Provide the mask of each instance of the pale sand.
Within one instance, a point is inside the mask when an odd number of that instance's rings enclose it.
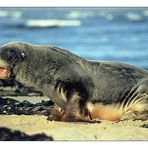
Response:
[[[14,130],[18,130],[27,134],[28,135],[32,135],[36,134],[43,133],[49,136],[52,136],[54,140],[87,140],[85,141],[92,140],[148,140],[148,128],[139,127],[147,123],[148,126],[148,120],[146,121],[133,121],[129,120],[116,123],[115,122],[105,121],[101,121],[101,123],[89,124],[91,123],[66,123],[62,122],[48,121],[46,116],[36,115],[0,115],[0,127],[6,127]],[[21,101],[26,100],[32,103],[36,103],[41,101],[42,100],[49,100],[47,97],[43,96],[35,96],[31,95],[27,96],[10,96],[6,95],[5,97],[3,95],[3,98],[11,98]],[[7,87],[5,89],[12,91],[11,88],[8,89]]]
[[[91,123],[66,123],[62,122],[48,121],[46,116],[32,115],[0,115],[0,127],[6,127],[14,130],[18,130],[25,133],[29,135],[44,133],[49,136],[52,136],[54,140],[88,140],[139,140],[148,140],[148,128],[145,128],[139,127],[144,124],[148,124],[148,120],[146,121],[139,121],[141,120],[135,121],[129,121],[131,120],[114,123],[116,122],[103,121],[99,124],[100,123],[89,124]]]

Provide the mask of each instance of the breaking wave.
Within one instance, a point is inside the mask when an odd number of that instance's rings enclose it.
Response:
[[[94,12],[86,12],[74,11],[70,11],[67,15],[66,13],[66,18],[76,19],[81,18],[85,18],[95,16]]]
[[[81,21],[77,20],[29,20],[25,22],[25,26],[27,27],[34,28],[43,28],[58,27],[68,27],[73,26],[77,27],[81,26]]]
[[[127,13],[126,14],[126,18],[131,21],[142,21],[146,18],[141,14],[137,13],[133,13],[129,12]]]
[[[142,11],[137,12],[123,11],[125,12],[121,11],[117,11],[116,9],[112,9],[108,11],[101,10],[95,11],[70,11],[70,12],[66,14],[66,18],[71,19],[82,19],[92,17],[98,18],[102,18],[107,20],[109,21],[117,19],[121,19],[126,20],[133,22],[137,22],[144,21],[148,15],[148,11],[147,9]]]
[[[123,12],[125,13],[121,12],[118,12],[118,13],[114,11],[115,12],[104,12],[104,11],[99,13],[99,17],[101,17],[110,21],[110,20],[119,19],[127,20],[133,22],[138,22],[143,21],[147,18],[145,17],[148,17],[148,10],[144,10],[146,11],[143,11],[143,13],[139,12],[140,13],[136,12]]]
[[[13,18],[21,18],[22,17],[22,13],[19,11],[8,11],[0,10],[0,18],[10,17]]]
[[[81,21],[77,20],[31,20],[21,21],[21,20],[19,21],[14,23],[8,24],[1,25],[3,26],[1,27],[8,28],[15,28],[20,29],[18,28],[22,29],[25,28],[30,29],[47,28],[51,28],[66,27],[77,27],[81,26]]]

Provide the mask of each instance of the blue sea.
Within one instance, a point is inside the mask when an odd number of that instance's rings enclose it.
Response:
[[[123,62],[136,65],[145,69],[148,69],[148,8],[0,8],[0,45],[13,41],[20,41],[32,43],[37,44],[47,45],[49,44],[64,48],[78,55],[87,59],[94,60],[99,60],[116,61]]]

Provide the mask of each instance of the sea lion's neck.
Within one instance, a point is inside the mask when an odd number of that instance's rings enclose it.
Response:
[[[16,73],[16,79],[18,79],[21,81],[31,81],[37,78],[41,79],[41,76],[49,75],[49,77],[55,77],[54,75],[60,70],[65,69],[66,66],[68,68],[75,64],[82,66],[85,70],[86,67],[83,67],[83,66],[86,61],[86,60],[82,58],[77,56],[70,52],[56,47],[48,46],[37,46],[36,49],[33,45],[33,48],[29,47],[28,48],[30,49],[28,49],[25,61],[17,68]],[[29,80],[30,79],[32,80]]]
[[[48,84],[48,87],[53,84],[51,82],[55,80],[55,76],[58,71],[61,67],[61,65],[59,61],[55,62],[52,58],[48,57],[41,57],[38,59],[32,57],[32,59],[27,60],[27,62],[22,63],[16,72],[16,80],[20,82],[25,85],[33,87],[36,87],[41,86],[39,87],[45,86],[45,83]]]

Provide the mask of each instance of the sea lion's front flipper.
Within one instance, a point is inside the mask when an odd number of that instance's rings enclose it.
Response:
[[[93,121],[95,120],[90,121],[86,119],[81,117],[79,111],[78,111],[79,109],[75,106],[77,105],[70,105],[72,104],[68,105],[66,111],[62,109],[62,108],[57,105],[55,105],[52,109],[50,114],[48,118],[49,121],[54,121],[69,122],[85,122],[96,123],[100,123],[100,121]]]
[[[65,113],[65,112],[62,108],[55,104],[51,111],[50,116],[49,114],[48,120],[53,121],[53,120],[56,121],[61,121],[62,119],[63,117],[64,119]]]
[[[87,100],[83,100],[80,93],[76,91],[72,91],[67,97],[67,103],[65,109],[63,109],[57,105],[54,106],[49,117],[48,116],[48,120],[60,121],[65,122],[88,122],[95,123],[97,122],[98,124],[98,121],[94,121],[90,119],[88,110],[87,109],[85,106],[85,101]]]
[[[69,118],[73,118],[80,117],[80,107],[79,103],[81,98],[77,92],[73,92],[68,99],[66,107],[66,117]]]

